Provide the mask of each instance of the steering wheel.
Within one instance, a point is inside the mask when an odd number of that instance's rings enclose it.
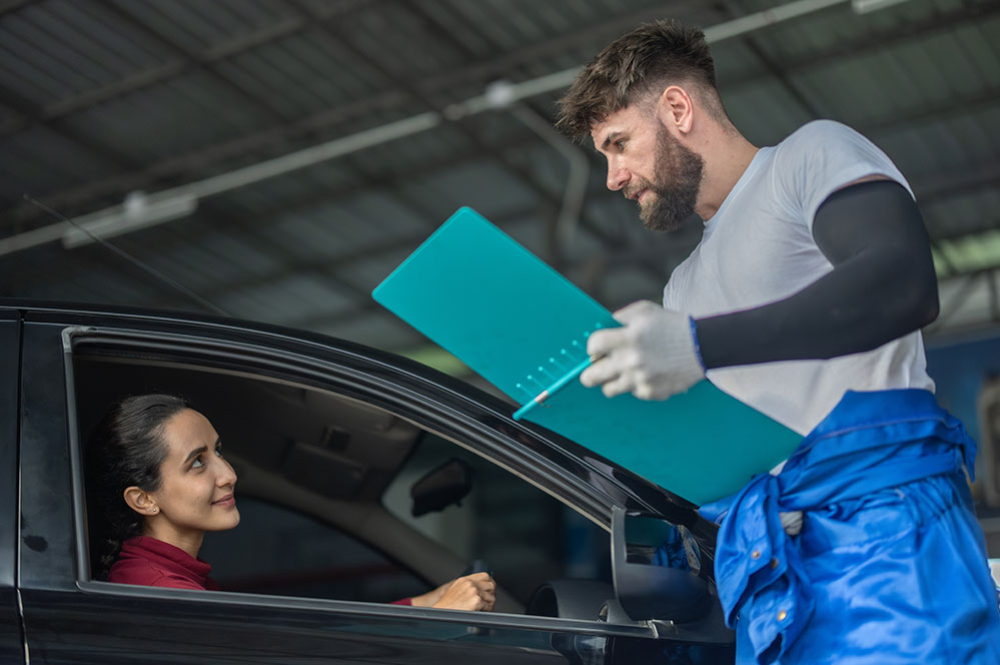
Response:
[[[492,578],[492,569],[483,559],[475,559],[466,567],[459,577],[462,577],[483,572],[489,573]]]

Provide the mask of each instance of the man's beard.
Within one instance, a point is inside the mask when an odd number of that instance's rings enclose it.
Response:
[[[664,128],[659,126],[657,133],[653,180],[646,187],[655,195],[649,205],[640,207],[639,216],[645,227],[655,231],[677,231],[685,220],[693,214],[702,179],[704,162],[700,156],[683,145]]]

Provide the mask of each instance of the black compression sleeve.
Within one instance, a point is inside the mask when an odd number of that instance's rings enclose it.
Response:
[[[820,250],[834,266],[832,271],[787,299],[754,309],[700,319],[695,321],[699,345],[706,369],[795,359],[823,359],[870,350],[930,323],[938,314],[937,285],[928,236],[916,204],[905,189],[895,181],[881,180],[849,186],[830,195],[819,208],[814,219],[813,236]]]

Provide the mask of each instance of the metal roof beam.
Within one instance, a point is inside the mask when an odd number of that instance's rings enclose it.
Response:
[[[219,159],[216,155],[229,153],[223,149],[227,144],[239,144],[241,152],[260,149],[261,145],[272,145],[277,141],[288,141],[306,131],[316,131],[334,126],[346,117],[362,114],[373,108],[391,106],[399,103],[401,96],[391,93],[386,93],[299,121],[288,127],[279,126],[249,135],[238,140],[210,147],[179,159],[172,159],[140,172],[131,171],[100,181],[54,194],[48,197],[52,205],[71,212],[81,208],[95,198],[111,195],[120,196],[129,191],[143,188],[161,178],[182,173],[182,169],[199,162],[199,157],[206,160],[201,166],[207,166]],[[21,206],[17,206],[0,218],[0,226],[21,221],[37,218],[37,211]],[[421,89],[433,89],[454,84],[453,74],[446,78],[435,78],[421,85]],[[651,9],[622,18],[621,22],[630,21],[634,22],[644,17]],[[607,30],[607,22],[588,30]],[[563,37],[556,41],[564,48]],[[588,34],[583,43],[593,38]],[[900,30],[901,34],[908,34],[907,30]],[[880,39],[885,39],[887,35],[880,35]],[[938,28],[943,21],[939,20]]]
[[[352,36],[344,27],[323,23],[320,29],[361,60],[367,61],[369,66],[428,110],[439,113],[445,112],[420,89],[409,81],[402,79],[381,65],[352,40]],[[466,124],[461,119],[452,124],[453,128],[459,132],[479,150],[492,156],[505,167],[520,184],[534,191],[541,199],[558,208],[561,201],[538,183],[531,173],[508,158],[503,151],[491,151],[489,146]],[[603,232],[597,225],[590,222],[582,215],[580,223],[612,247],[621,246],[620,240]],[[441,37],[450,41],[453,48],[468,54],[464,46],[446,31]],[[297,0],[289,0],[290,4],[306,15],[312,14],[310,8]],[[419,16],[423,16],[423,12],[414,6],[404,5]],[[657,275],[662,276],[662,271],[657,270]]]
[[[238,281],[212,290],[211,295],[218,296],[232,289],[260,287],[268,283],[281,280],[298,273],[325,269],[327,273],[345,267],[357,260],[370,258],[417,244],[423,236],[415,236],[401,241],[394,241],[385,245],[372,248],[357,257],[344,257],[340,259],[324,259],[290,264],[278,271],[267,275],[261,275],[250,281]],[[937,179],[915,187],[921,201],[947,195],[954,186],[965,187],[969,185],[968,178],[975,174],[975,181],[992,185],[997,181],[993,174],[995,170],[1000,176],[1000,164],[996,164],[993,169],[988,169],[984,172],[977,171],[956,177],[953,182],[946,183],[943,188],[932,190],[926,197],[919,194],[929,187],[936,187]]]
[[[176,62],[153,68],[44,107],[38,117],[30,119],[25,118],[0,125],[0,136],[23,129],[31,122],[47,122],[66,115],[187,73],[197,66],[206,66],[303,31],[360,10],[371,4],[370,0],[363,3],[343,3],[338,7],[312,11],[313,16],[300,15],[214,46]],[[665,8],[661,6],[633,13],[610,22],[605,21],[575,33],[529,46],[503,56],[463,67],[457,72],[466,80],[506,72],[512,66],[533,61],[540,57],[563,53],[567,49],[626,30],[638,23],[662,17],[667,10],[675,12],[701,6],[697,0],[672,2]],[[427,88],[440,89],[454,85],[453,74],[430,79]],[[12,10],[35,0],[11,0]],[[159,42],[164,38],[157,34]]]
[[[425,218],[426,226],[418,232],[399,237],[378,246],[339,255],[318,257],[306,260],[299,258],[286,261],[285,267],[273,272],[255,276],[249,279],[238,279],[228,283],[220,284],[210,290],[199,294],[209,300],[224,299],[233,293],[252,291],[289,278],[302,275],[311,275],[325,280],[333,278],[337,271],[348,268],[352,265],[391,253],[415,248],[427,238],[441,220],[431,221]],[[505,222],[532,213],[534,206],[501,216],[493,220],[497,224],[502,226]],[[365,303],[370,297],[369,293],[354,287],[359,293],[363,292]],[[262,240],[257,235],[255,240]],[[337,283],[344,283],[342,279]]]
[[[122,272],[132,278],[136,275],[161,288],[161,299],[156,301],[147,301],[142,304],[166,309],[173,308],[184,309],[192,304],[191,298],[179,295],[173,288],[167,289],[161,280],[155,279],[143,271],[135,270],[131,265],[118,258],[111,259],[106,248],[94,247],[87,252],[82,259],[92,267],[104,269],[110,268]],[[291,250],[275,243],[269,242],[257,235],[241,233],[238,240],[250,248],[279,262],[293,261],[299,259]],[[343,294],[355,298],[358,305],[370,298],[367,292],[332,274],[326,274],[323,278]],[[241,226],[241,220],[218,209],[217,205],[211,205],[204,208],[213,226],[233,229]],[[167,278],[180,282],[181,286],[195,292],[197,297],[217,307],[215,300],[220,295],[215,289],[210,293],[196,291],[184,283],[181,274],[172,275],[167,274]],[[36,287],[71,279],[79,281],[74,272],[62,274],[62,280],[54,276],[30,281]],[[51,266],[38,265],[35,274],[40,270],[43,275],[51,271]],[[240,313],[229,311],[230,315],[240,317]],[[133,256],[132,258],[145,265],[145,261]],[[158,271],[165,274],[163,270]]]
[[[273,120],[286,120],[285,116],[272,104],[265,100],[258,97],[245,89],[226,76],[212,68],[207,63],[200,61],[196,55],[189,52],[166,38],[142,22],[133,15],[121,7],[112,3],[101,4],[102,11],[108,12],[120,21],[139,34],[144,41],[152,42],[181,62],[184,69],[203,72],[247,102],[262,110]]]
[[[952,232],[936,233],[930,228],[932,242],[946,242],[958,240],[971,236],[975,236],[994,231],[1000,230],[1000,216],[982,223],[974,230],[970,231]]]
[[[355,319],[360,316],[379,311],[386,312],[375,300],[370,299],[356,310],[348,312],[340,312],[332,314],[312,314],[284,322],[281,324],[289,327],[315,330],[335,325]],[[628,262],[632,265],[636,264],[634,255]],[[569,264],[568,268],[574,268],[577,264]],[[409,246],[414,247],[420,242],[418,241]],[[494,220],[501,224],[502,220]],[[384,313],[388,317],[392,315]]]
[[[918,203],[923,204],[935,203],[949,198],[986,188],[997,188],[1000,181],[1000,161],[995,161],[962,171],[954,171],[944,172],[919,183],[914,188]]]
[[[111,162],[121,169],[134,169],[138,165],[131,158],[118,152],[107,146],[98,143],[89,137],[76,130],[49,124],[48,130],[73,142],[100,157]],[[31,117],[40,111],[35,104],[15,92],[0,86],[0,104],[22,115]]]
[[[890,131],[927,121],[939,121],[951,114],[967,115],[1000,105],[1000,88],[995,87],[967,95],[950,95],[942,100],[929,100],[911,111],[900,113],[894,112],[879,120],[857,126],[860,132],[870,134]]]
[[[182,74],[198,63],[204,65],[221,60],[301,31],[310,25],[310,21],[298,17],[237,38],[193,56],[194,61],[173,63],[142,72],[122,80],[45,107],[36,121],[47,121]],[[636,12],[610,22],[603,22],[573,33],[521,48],[514,52],[461,68],[446,75],[428,78],[422,85],[429,90],[436,90],[460,83],[501,75],[515,66],[565,52],[569,48],[612,37],[638,23],[663,16],[668,9],[672,13],[682,13],[701,7],[699,2],[675,2],[665,9],[660,7]],[[887,31],[861,43],[851,43],[809,58],[787,69],[789,71],[837,56],[859,52],[911,34],[918,35],[950,28],[958,21],[986,18],[994,14],[995,8],[967,4],[953,12],[942,12],[931,20],[898,30]],[[347,12],[335,10],[318,15],[320,21],[327,21]],[[0,135],[23,128],[24,124],[15,122],[0,128]],[[26,3],[14,1],[12,7],[17,8]]]
[[[350,184],[343,187],[325,190],[315,196],[298,200],[295,204],[283,207],[280,211],[251,216],[228,217],[223,223],[213,218],[213,223],[204,230],[211,233],[232,233],[234,237],[241,237],[249,231],[273,221],[279,216],[306,212],[358,192],[358,185]],[[460,155],[455,155],[419,163],[410,168],[385,176],[368,178],[365,186],[370,189],[381,189],[390,190],[407,181],[438,169],[459,166],[489,157],[494,148],[483,150],[470,150]],[[27,276],[29,282],[37,286],[43,286],[68,279],[70,273],[60,272],[50,265],[46,265],[27,275],[19,272],[22,278]],[[155,248],[157,252],[169,253],[191,242],[191,238],[175,233],[171,238],[158,242]],[[296,262],[291,262],[284,268],[269,274],[266,278],[255,278],[255,282],[266,282],[277,281],[297,272]],[[210,299],[230,290],[238,288],[248,280],[241,280],[226,284],[221,284],[206,294]],[[533,136],[525,140],[506,144],[503,149],[518,150],[537,142]],[[89,247],[73,250],[83,257],[105,252],[101,248]]]
[[[429,76],[419,84],[429,92],[469,83],[484,82],[507,75],[516,67],[536,62],[544,58],[564,55],[569,50],[591,44],[604,44],[643,23],[671,16],[682,18],[705,9],[703,0],[677,0],[667,3],[659,3],[655,6],[620,16],[612,17],[574,32],[520,47],[514,50],[451,71],[446,74]],[[441,29],[434,18],[425,12],[421,12],[426,20]],[[410,8],[419,7],[419,3],[407,3]]]
[[[342,27],[324,24],[321,29],[348,50],[356,57],[366,62],[394,85],[429,110],[446,114],[445,110],[414,84],[401,78],[381,65],[352,39],[352,35]],[[559,208],[562,201],[555,200],[552,194],[539,184],[528,170],[516,164],[502,152],[493,152],[492,156],[522,185],[532,190],[543,200]],[[396,2],[399,11],[408,11],[431,24],[437,39],[442,40],[467,58],[474,54],[448,31],[443,29],[418,5]],[[488,145],[464,122],[460,120],[453,124],[453,128],[481,150],[488,151]],[[613,246],[622,245],[618,239],[603,233],[596,224],[588,223],[582,211],[579,215],[574,215],[573,224],[589,225],[591,231]],[[549,259],[558,269],[558,256],[553,241]],[[303,12],[308,13],[309,8],[297,0],[289,0]],[[524,123],[522,116],[516,109],[509,110]],[[537,117],[525,111],[531,118]]]
[[[742,40],[746,46],[760,62],[765,70],[774,78],[787,93],[791,99],[795,101],[811,119],[816,119],[822,116],[820,112],[788,74],[763,48],[757,39],[750,35],[746,35]],[[723,12],[733,19],[737,14],[737,8],[731,0],[722,0],[721,4]]]
[[[926,21],[921,24],[910,24],[894,31],[882,32],[866,38],[867,48],[881,48],[895,39],[912,39],[916,35],[935,30],[946,30],[963,20],[980,20],[999,11],[1000,7],[995,6],[988,9],[981,9],[974,6],[964,6],[961,10],[943,12],[931,21]],[[89,201],[87,191],[101,191],[110,193],[109,182],[119,186],[121,177],[128,178],[129,186],[115,192],[119,195],[131,189],[136,189],[155,181],[129,175],[120,176],[92,185],[51,196],[50,201],[59,207],[70,210]],[[861,46],[857,44],[851,44],[816,55],[785,67],[786,72],[814,64],[846,52],[857,52]],[[0,224],[15,222],[37,217],[34,211],[19,207],[4,216]],[[331,114],[321,114],[327,118],[337,117],[331,124],[325,124],[323,118],[314,118],[296,125],[304,124],[315,129],[329,126],[343,119],[336,108]],[[279,127],[260,133],[272,137],[282,134],[285,130]],[[155,167],[146,172],[158,172],[162,170]],[[564,72],[554,78],[560,79]],[[365,106],[365,102],[360,102],[359,106]],[[786,7],[797,3],[789,3]],[[212,148],[202,152],[210,152]],[[744,19],[737,19],[734,23]]]
[[[397,104],[404,95],[396,90],[376,97],[338,107],[295,122],[276,126],[235,139],[219,143],[176,157],[169,158],[144,169],[137,168],[97,181],[52,194],[46,197],[49,204],[68,213],[84,209],[88,203],[110,197],[119,197],[129,191],[139,190],[166,179],[175,179],[187,174],[199,174],[227,160],[236,159],[252,152],[264,156],[287,149],[289,143],[315,133],[327,130],[352,118]],[[40,212],[32,207],[18,205],[0,217],[0,229],[40,217]]]
[[[1000,3],[980,4],[963,3],[958,9],[946,11],[938,11],[932,16],[922,20],[904,23],[898,26],[869,33],[856,40],[839,42],[836,47],[819,51],[808,56],[785,63],[782,69],[787,74],[794,74],[832,61],[856,57],[883,50],[901,43],[911,42],[923,38],[951,32],[957,27],[966,23],[978,23],[1000,14]],[[754,85],[771,77],[770,71],[757,76],[743,77],[731,83],[732,89],[737,89]],[[719,81],[720,89],[727,89],[727,81]]]
[[[0,4],[0,16],[16,11],[32,3],[36,2],[36,0],[3,0]]]
[[[311,22],[299,17],[277,23],[211,47],[199,53],[191,53],[181,57],[177,61],[142,71],[109,84],[97,87],[70,98],[52,103],[42,107],[38,115],[11,120],[0,126],[0,137],[19,131],[35,123],[46,124],[61,117],[174,78],[200,67],[205,68],[212,64],[300,32],[312,26]],[[363,2],[337,5],[322,12],[322,20],[329,20],[364,8],[371,0]],[[157,42],[164,43],[165,38],[132,17],[129,23],[134,26],[143,26],[144,35],[152,34]],[[128,14],[110,3],[101,3],[102,8]],[[32,0],[20,3],[14,2],[15,8]]]

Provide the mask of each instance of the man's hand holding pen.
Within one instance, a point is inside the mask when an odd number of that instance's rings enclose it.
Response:
[[[581,374],[581,381],[585,387],[601,386],[604,394],[609,398],[629,391],[637,398],[647,400],[664,400],[675,394],[685,392],[706,375],[697,351],[690,317],[682,313],[670,311],[650,301],[638,301],[614,313],[615,318],[623,327],[599,330],[591,334],[588,340],[587,351],[594,363]]]

